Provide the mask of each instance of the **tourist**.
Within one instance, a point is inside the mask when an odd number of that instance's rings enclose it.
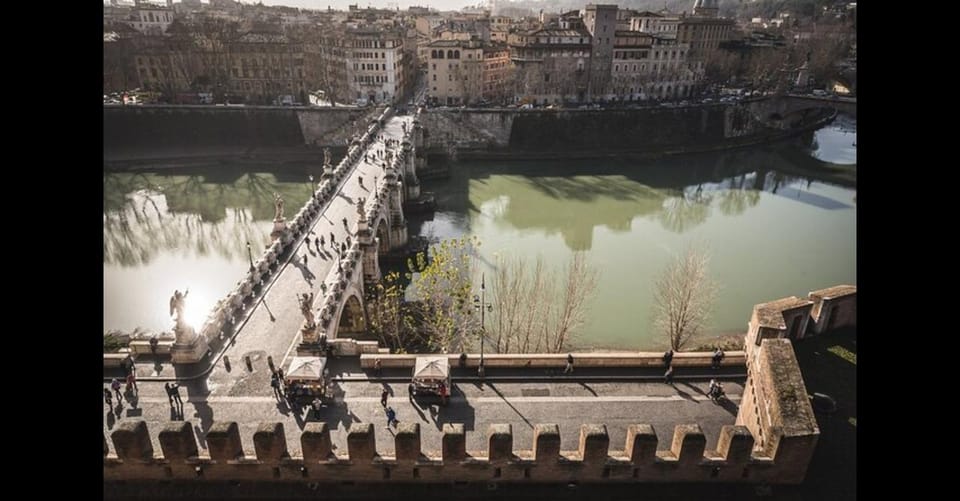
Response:
[[[381,377],[382,371],[382,363],[380,358],[377,358],[374,364],[374,368],[375,374],[378,378]]]
[[[440,397],[441,401],[441,405],[447,405],[448,395],[446,385],[441,381],[438,386],[438,393]]]
[[[720,347],[716,348],[716,349],[712,358],[712,369],[719,369],[721,365],[721,362],[725,355],[722,349]]]
[[[110,390],[106,388],[103,389],[105,403],[106,403],[111,410],[112,410],[112,395]]]
[[[281,386],[279,377],[273,376],[270,383],[274,393],[277,400],[282,400],[282,393],[280,387]]]
[[[345,229],[348,229],[348,221],[346,217],[345,216],[342,220],[343,225]]]
[[[662,358],[663,361],[665,366],[671,366],[674,353],[673,349],[668,349],[664,354]]]
[[[115,392],[117,397],[118,403],[123,401],[122,395],[120,391],[121,385],[120,381],[116,378],[113,378],[111,384],[111,389]]]
[[[308,251],[309,249],[309,248],[311,240],[309,236],[306,236],[305,241]]]
[[[126,386],[125,391],[130,393],[132,388],[134,394],[138,393],[138,389],[136,383],[136,375],[135,377],[136,372],[132,369],[127,376],[126,381]]]
[[[335,244],[335,236],[331,231],[330,236],[330,241],[332,245]]]
[[[363,178],[362,176],[358,176],[358,180],[360,188],[361,187],[363,187]]]
[[[182,409],[183,405],[182,399],[179,393],[179,389],[180,387],[179,383],[173,382],[175,383],[170,384],[167,389],[171,407],[172,407],[175,401],[178,407]]]
[[[399,424],[399,422],[396,418],[396,413],[392,407],[386,407],[386,416],[388,421],[387,424],[388,428],[392,424]]]
[[[389,393],[387,389],[385,387],[382,391],[381,396],[381,406],[386,407]]]
[[[568,354],[567,359],[566,366],[564,370],[564,374],[568,374],[573,372],[573,366],[574,360],[572,354]]]
[[[666,371],[664,375],[664,377],[665,383],[670,384],[672,385],[674,369],[673,368],[671,364]]]
[[[314,240],[315,246],[318,254],[319,254],[321,250],[321,246],[323,245],[323,238],[322,236],[317,239]]]
[[[344,242],[342,242],[341,245],[341,253],[344,254],[346,253],[347,248],[347,244]]]

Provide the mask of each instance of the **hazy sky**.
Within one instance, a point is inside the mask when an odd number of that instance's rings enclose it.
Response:
[[[388,7],[392,9],[397,7],[404,9],[412,5],[417,5],[430,7],[440,10],[458,10],[464,7],[478,4],[482,0],[363,0],[262,0],[264,5],[281,5],[304,8],[317,9],[325,9],[329,6],[335,9],[346,10],[348,5],[357,4],[361,9],[368,6],[381,8]],[[241,2],[251,4],[257,2],[250,0],[241,0]],[[154,3],[164,3],[162,0]]]

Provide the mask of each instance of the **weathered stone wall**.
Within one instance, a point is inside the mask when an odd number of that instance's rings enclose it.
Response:
[[[426,146],[431,153],[466,158],[505,155],[524,157],[540,155],[635,153],[679,153],[742,146],[786,136],[796,131],[828,120],[832,112],[809,103],[801,103],[807,108],[799,108],[785,99],[765,99],[735,104],[718,104],[675,107],[654,107],[626,110],[435,109],[424,113],[422,120],[428,132]]]
[[[375,424],[351,423],[348,433],[346,454],[332,451],[328,427],[322,423],[310,423],[301,434],[302,456],[289,456],[286,446],[285,431],[281,423],[260,423],[254,437],[254,451],[243,450],[236,422],[216,422],[207,434],[208,452],[200,453],[188,422],[171,422],[160,433],[161,451],[153,451],[146,422],[133,420],[121,423],[111,436],[116,454],[104,452],[104,480],[147,480],[319,482],[361,481],[366,482],[568,482],[572,481],[653,482],[753,482],[784,483],[779,479],[796,477],[792,472],[785,472],[775,460],[753,450],[754,440],[747,427],[727,425],[722,428],[718,442],[709,447],[698,424],[676,425],[670,449],[657,452],[658,440],[652,425],[638,424],[628,427],[625,444],[610,444],[607,427],[601,424],[582,424],[578,443],[564,449],[557,424],[536,424],[532,444],[516,445],[510,424],[491,424],[486,432],[488,448],[481,451],[466,451],[466,433],[461,425],[444,424],[443,451],[421,451],[419,427],[412,423],[400,426],[394,435],[396,456],[381,455],[376,449]]]
[[[275,107],[151,106],[104,107],[104,153],[106,158],[145,156],[187,156],[192,153],[226,151],[241,149],[281,147],[301,147],[305,145],[343,145],[343,138],[352,135],[356,130],[342,131],[344,127],[355,123],[366,114],[367,110],[351,108],[333,109],[306,109]]]

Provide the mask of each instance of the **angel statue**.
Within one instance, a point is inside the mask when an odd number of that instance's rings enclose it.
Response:
[[[312,309],[314,294],[313,292],[309,293],[304,293],[298,296],[298,301],[303,315],[309,327],[315,325],[315,318]]]

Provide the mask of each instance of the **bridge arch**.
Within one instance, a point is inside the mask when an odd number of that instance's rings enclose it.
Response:
[[[356,338],[366,333],[367,329],[367,325],[362,300],[355,291],[346,297],[342,304],[337,321],[337,337],[349,337]]]
[[[375,237],[379,240],[378,253],[382,255],[390,251],[390,238],[389,227],[387,223],[386,218],[381,215],[377,220],[375,232]]]

